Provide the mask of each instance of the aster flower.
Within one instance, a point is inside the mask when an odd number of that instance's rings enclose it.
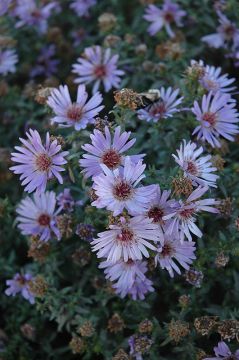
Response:
[[[220,24],[217,28],[215,33],[202,37],[202,41],[206,43],[211,47],[216,48],[225,48],[231,45],[238,46],[239,44],[239,30],[236,26],[236,24],[230,21],[225,15],[220,12],[218,12],[219,19],[218,19]]]
[[[138,111],[138,116],[140,120],[144,120],[148,122],[150,121],[157,122],[161,119],[165,118],[172,117],[175,112],[181,111],[177,108],[181,103],[184,97],[177,98],[177,97],[179,93],[179,89],[173,90],[171,87],[167,88],[162,87],[159,89],[160,93],[160,99],[157,101]]]
[[[221,145],[218,139],[220,135],[230,141],[234,141],[234,135],[239,132],[237,124],[239,121],[238,119],[239,115],[236,109],[235,110],[236,103],[228,94],[224,94],[217,92],[214,96],[211,92],[207,95],[204,95],[202,101],[201,108],[196,100],[192,109],[192,110],[200,124],[200,125],[195,128],[193,135],[196,134],[198,139],[208,142],[212,147],[220,147]]]
[[[202,211],[213,213],[218,213],[219,211],[212,206],[219,204],[216,200],[211,198],[196,200],[205,194],[206,191],[208,191],[208,186],[203,187],[199,187],[194,190],[184,202],[181,199],[178,203],[178,208],[173,210],[172,209],[172,213],[163,217],[164,220],[171,219],[173,220],[167,230],[167,234],[179,234],[181,240],[182,242],[185,235],[189,241],[192,241],[191,233],[195,234],[196,236],[201,237],[202,233],[195,223],[197,214]]]
[[[129,219],[121,218],[121,223],[109,226],[110,230],[105,231],[98,234],[98,238],[92,241],[93,251],[97,251],[97,258],[107,257],[107,261],[115,263],[122,258],[126,262],[129,260],[142,260],[143,256],[149,257],[149,253],[147,249],[156,250],[156,247],[150,242],[156,242],[160,240],[160,236],[157,225],[152,223],[150,219],[145,218],[142,216],[136,216]]]
[[[96,0],[74,0],[76,1],[72,1],[70,5],[70,8],[74,10],[79,17],[85,17],[89,16],[89,9],[95,5],[96,4]]]
[[[41,241],[48,241],[53,234],[60,240],[60,233],[56,225],[56,216],[59,210],[55,211],[56,203],[56,198],[55,193],[52,191],[48,192],[39,194],[34,192],[32,199],[28,196],[24,199],[21,202],[17,208],[16,211],[18,215],[16,219],[18,223],[18,227],[21,231],[23,235],[35,235],[39,236]]]
[[[85,89],[85,85],[79,85],[77,91],[77,97],[76,102],[72,102],[67,85],[58,87],[60,89],[53,89],[49,98],[47,102],[48,106],[53,110],[56,116],[52,117],[52,122],[59,123],[60,126],[69,127],[73,126],[77,131],[86,128],[87,125],[94,123],[95,119],[93,118],[98,115],[100,111],[105,107],[101,105],[103,99],[101,94],[97,92],[97,93],[87,101],[88,95]]]
[[[173,234],[171,235],[165,235],[158,248],[158,253],[155,257],[155,265],[159,264],[162,269],[166,269],[169,273],[171,277],[174,277],[174,271],[180,275],[181,271],[178,264],[182,266],[184,269],[188,270],[193,261],[196,257],[194,253],[196,249],[195,246],[195,242],[181,241]]]
[[[99,268],[103,268],[106,278],[113,282],[115,282],[112,287],[115,289],[116,293],[120,295],[121,298],[123,298],[128,294],[135,300],[139,299],[142,300],[145,298],[145,294],[154,290],[152,286],[152,282],[146,278],[145,274],[147,270],[147,265],[145,261],[138,261],[129,260],[125,263],[122,259],[114,263],[107,261],[102,262],[99,266]]]
[[[219,176],[212,173],[218,169],[212,166],[212,164],[210,161],[211,155],[204,156],[200,156],[203,152],[203,147],[197,148],[196,144],[189,141],[187,144],[184,139],[183,142],[180,146],[180,150],[177,150],[177,155],[172,155],[177,163],[181,168],[184,172],[184,176],[192,180],[194,186],[200,185],[205,186],[205,185],[209,186],[216,187],[216,181]]]
[[[108,128],[106,125],[104,133],[96,129],[95,128],[94,132],[91,136],[92,144],[86,144],[81,147],[90,154],[84,154],[82,159],[79,162],[80,166],[84,168],[82,172],[84,173],[86,178],[93,176],[93,177],[102,173],[101,163],[105,165],[111,170],[113,170],[124,164],[125,157],[123,153],[132,147],[136,140],[135,138],[130,140],[129,139],[131,132],[121,132],[121,129],[119,125],[114,131],[113,139]],[[141,155],[136,155],[130,156],[131,160],[136,163],[145,155],[143,154]]]
[[[5,291],[6,296],[16,296],[16,294],[21,293],[21,296],[32,304],[34,304],[35,300],[34,295],[30,292],[29,287],[29,282],[33,279],[32,275],[28,273],[24,274],[20,274],[18,273],[14,275],[13,279],[10,279],[6,281],[6,285],[9,286]]]
[[[171,192],[170,190],[163,190],[162,192],[159,185],[155,185],[155,190],[154,195],[151,200],[147,205],[147,210],[145,214],[148,218],[152,220],[152,222],[158,225],[160,231],[162,231],[162,229],[167,229],[168,226],[171,221],[172,220],[163,220],[163,217],[172,212],[172,210],[175,204],[175,200],[171,200],[169,199]]]
[[[113,216],[120,215],[125,208],[132,215],[142,214],[145,210],[148,203],[152,197],[154,192],[154,185],[144,186],[139,187],[137,186],[145,176],[143,173],[146,166],[140,161],[136,164],[131,161],[130,157],[126,156],[124,166],[125,167],[111,170],[105,165],[101,165],[103,173],[93,178],[94,183],[93,186],[97,199],[91,204],[99,208],[104,208],[104,207],[113,212]]]
[[[21,174],[20,179],[25,187],[25,191],[30,193],[37,189],[37,191],[44,192],[46,188],[47,181],[55,177],[62,185],[63,181],[60,172],[64,171],[63,165],[67,163],[64,157],[68,155],[68,151],[61,151],[61,146],[57,144],[57,140],[51,141],[49,133],[47,133],[45,145],[43,145],[39,133],[35,130],[30,129],[28,134],[26,133],[28,139],[27,140],[20,138],[23,146],[16,146],[15,148],[19,152],[13,152],[11,158],[13,162],[19,163],[19,165],[12,166],[10,169],[16,174]]]
[[[233,355],[228,346],[225,342],[221,341],[220,341],[216,347],[214,347],[214,351],[215,355],[214,357],[204,358],[204,360],[228,360],[232,359],[235,360],[239,360],[239,350],[236,351]]]
[[[25,26],[35,27],[40,33],[46,33],[48,26],[47,22],[53,11],[58,11],[59,7],[58,2],[54,1],[42,6],[38,6],[35,0],[17,0],[16,4],[13,11],[13,15],[20,19],[16,23],[16,28],[20,27]]]
[[[222,67],[217,67],[206,65],[204,67],[204,75],[199,79],[199,83],[208,91],[211,91],[214,95],[219,91],[224,93],[229,92],[230,92],[236,89],[236,87],[234,86],[230,86],[235,80],[235,78],[228,78],[228,74],[221,74],[222,69],[220,68]],[[202,65],[203,63],[204,62],[199,63]]]
[[[172,23],[175,23],[178,27],[182,26],[182,19],[187,13],[181,9],[178,4],[174,3],[170,0],[165,0],[163,4],[162,9],[156,6],[151,4],[146,8],[146,12],[144,16],[144,19],[151,23],[148,29],[149,34],[153,36],[159,32],[164,26],[167,33],[172,39],[175,35],[171,27]]]
[[[0,16],[2,16],[7,13],[8,10],[11,4],[12,0],[4,0],[0,2]]]
[[[43,47],[41,50],[40,54],[37,59],[36,64],[32,69],[30,72],[30,76],[33,78],[38,76],[42,76],[49,77],[53,75],[57,72],[57,68],[59,63],[59,60],[53,58],[55,54],[55,45],[51,44],[51,45]]]
[[[119,88],[121,80],[120,77],[125,73],[121,70],[117,69],[117,63],[119,56],[115,55],[111,56],[111,48],[104,49],[99,46],[93,46],[85,49],[84,56],[77,59],[78,63],[73,64],[73,72],[79,76],[75,79],[75,83],[81,83],[88,84],[93,82],[93,93],[97,92],[101,83],[103,83],[104,88],[107,93],[112,87]]]
[[[57,197],[57,205],[58,205],[60,210],[63,210],[68,212],[72,212],[75,204],[75,202],[70,192],[70,190],[69,188],[65,188]]]
[[[16,50],[11,49],[1,50],[0,48],[0,74],[5,75],[6,75],[9,73],[14,73],[16,70],[16,64],[18,61],[18,57],[15,51]]]

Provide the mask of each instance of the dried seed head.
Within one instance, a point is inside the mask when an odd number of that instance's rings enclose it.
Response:
[[[112,333],[116,333],[122,331],[125,326],[123,319],[119,316],[120,315],[116,313],[109,319],[108,323],[108,327],[107,325],[108,330]]]
[[[120,41],[122,40],[119,36],[111,34],[105,37],[103,42],[104,46],[108,47],[113,48],[119,45]]]
[[[142,56],[146,55],[148,49],[146,44],[142,43],[138,45],[135,47],[135,53],[138,55]]]
[[[1,80],[0,83],[0,96],[3,97],[7,95],[9,90],[9,88],[8,84],[5,80]]]
[[[226,266],[228,264],[229,260],[229,255],[227,255],[223,252],[219,252],[221,253],[217,254],[215,261],[215,264],[217,268],[222,268]]]
[[[81,337],[77,336],[73,336],[72,340],[70,341],[69,345],[71,349],[73,354],[78,354],[83,353],[86,349],[86,344],[84,340]]]
[[[92,202],[97,200],[98,199],[98,195],[97,197],[96,193],[94,189],[90,189],[88,193],[89,197]]]
[[[212,156],[211,161],[213,166],[215,167],[220,171],[222,171],[224,169],[224,165],[226,161],[218,154],[214,156]]]
[[[203,336],[208,335],[218,323],[218,317],[214,316],[204,316],[202,317],[196,318],[194,321],[194,325],[196,329],[197,332]]]
[[[185,322],[179,321],[181,320],[176,320],[176,321],[172,319],[170,323],[168,325],[168,331],[170,339],[177,343],[179,342],[190,333],[189,326],[189,324]]]
[[[95,330],[91,321],[87,321],[82,325],[81,325],[77,331],[78,332],[79,332],[82,337],[90,337],[94,334]]]
[[[197,288],[201,287],[201,284],[204,276],[202,272],[195,269],[189,269],[189,270],[185,272],[185,277],[186,281]]]
[[[196,359],[194,360],[204,360],[207,356],[207,355],[203,350],[199,349],[196,354]]]
[[[130,358],[126,352],[122,349],[119,349],[119,350],[115,356],[113,356],[112,360],[129,360]]]
[[[46,88],[40,87],[36,92],[35,97],[35,101],[40,104],[43,105],[45,105],[47,102],[48,98],[51,94],[51,93],[54,88],[50,87],[44,87]]]
[[[229,197],[226,198],[221,200],[220,199],[220,203],[217,207],[220,212],[221,215],[223,215],[223,217],[227,218],[231,216],[232,210],[232,199]]]
[[[103,118],[97,117],[95,120],[94,127],[98,130],[102,132],[104,132],[105,128],[105,126],[109,127],[109,128],[111,127],[111,123],[109,121],[107,116],[106,116]]]
[[[189,79],[192,80],[192,81],[201,79],[205,74],[205,70],[204,66],[200,65],[199,62],[194,62],[194,64],[193,64],[186,69],[186,74]]]
[[[50,245],[48,242],[44,242],[38,239],[40,238],[36,236],[32,236],[30,239],[30,247],[28,251],[28,257],[32,257],[35,260],[39,262],[44,262],[50,251]]]
[[[153,329],[153,324],[150,320],[146,319],[144,320],[139,324],[138,328],[140,333],[144,334],[145,333],[151,333]]]
[[[87,250],[82,247],[83,248],[80,248],[76,249],[72,255],[72,259],[75,264],[80,266],[83,267],[90,263],[91,259],[91,252]]]
[[[120,107],[133,110],[136,110],[138,107],[143,106],[142,97],[141,95],[131,89],[123,88],[125,89],[118,90],[114,92],[114,99],[117,105]]]
[[[30,340],[34,340],[36,335],[36,331],[35,327],[28,323],[23,324],[20,328],[21,332],[25,338],[26,338]]]
[[[52,143],[55,139],[57,142],[59,146],[60,144],[62,148],[64,147],[66,143],[63,137],[60,135],[56,136],[52,135],[50,136],[50,140]]]
[[[71,237],[73,233],[73,220],[71,215],[69,214],[58,215],[56,221],[57,221],[57,225],[62,237],[64,237],[67,239]]]
[[[142,336],[138,335],[140,336],[136,336],[134,340],[135,340],[134,347],[135,345],[135,352],[138,353],[144,354],[148,352],[150,349],[153,343],[151,339],[146,336]]]
[[[217,332],[222,336],[220,337],[224,340],[228,340],[228,341],[232,340],[236,338],[238,339],[239,333],[239,322],[238,320],[234,320],[230,319],[232,320],[226,320],[220,321],[219,326],[218,324]]]
[[[191,296],[189,295],[183,294],[185,295],[181,295],[178,300],[179,304],[182,308],[186,308],[190,305],[191,301]]]
[[[192,193],[193,189],[192,181],[190,179],[183,177],[174,177],[172,181],[172,186],[174,190],[174,193],[178,196],[183,195],[188,196]]]
[[[99,27],[101,31],[106,32],[111,31],[115,27],[117,23],[117,19],[114,14],[110,13],[104,13],[99,16],[98,21]]]
[[[48,289],[48,285],[46,281],[43,276],[39,275],[29,282],[29,287],[30,291],[34,296],[42,298],[46,293]]]

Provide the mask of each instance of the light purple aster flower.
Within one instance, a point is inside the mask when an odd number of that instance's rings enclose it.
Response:
[[[6,75],[9,73],[14,73],[16,70],[16,64],[18,61],[18,57],[15,50],[11,49],[1,50],[0,48],[0,74],[5,75]]]
[[[96,0],[75,0],[70,4],[70,8],[74,10],[79,17],[88,16],[89,16],[89,9],[95,5],[96,4]]]
[[[35,0],[17,0],[16,6],[14,7],[13,14],[15,17],[19,18],[15,26],[18,28],[23,26],[27,26],[34,27],[41,33],[46,33],[48,26],[47,22],[49,17],[51,16],[53,11],[59,11],[59,6],[58,2],[54,1],[42,6],[38,6]]]
[[[39,76],[49,77],[53,75],[57,72],[57,68],[60,60],[52,58],[55,54],[55,45],[51,44],[51,45],[43,47],[41,50],[40,54],[37,59],[36,64],[32,69],[30,72],[30,76],[33,78]]]
[[[78,63],[73,64],[73,72],[79,76],[75,79],[75,83],[81,83],[88,84],[93,82],[93,93],[97,92],[101,83],[103,83],[104,88],[107,93],[112,87],[119,88],[121,80],[120,76],[121,76],[125,73],[121,70],[117,69],[117,63],[119,56],[115,55],[111,56],[111,49],[109,48],[105,49],[99,46],[87,47],[84,52],[84,56],[77,59]]]
[[[129,139],[131,132],[121,132],[120,125],[114,130],[114,134],[112,137],[108,127],[105,127],[104,133],[96,129],[95,129],[93,134],[90,137],[92,141],[92,144],[86,144],[81,147],[90,154],[83,154],[83,158],[79,162],[80,166],[84,168],[83,172],[86,178],[93,177],[102,173],[101,163],[105,165],[111,170],[113,170],[124,164],[125,157],[123,153],[132,147],[136,140],[135,138],[130,140]],[[144,154],[140,155],[133,155],[129,158],[135,163],[136,163],[143,158]]]
[[[206,65],[204,67],[205,74],[199,79],[199,83],[208,91],[211,91],[214,95],[219,91],[224,93],[229,92],[230,92],[236,89],[236,87],[234,86],[230,86],[235,80],[235,78],[228,78],[228,74],[221,74],[221,67],[217,67]],[[203,62],[202,61],[198,63],[202,66]]]
[[[145,215],[153,221],[153,223],[157,224],[159,228],[159,231],[162,231],[162,229],[166,230],[169,225],[171,221],[172,220],[163,220],[163,217],[172,212],[173,206],[174,206],[176,202],[172,198],[172,200],[169,199],[171,192],[170,190],[163,190],[162,192],[159,185],[155,185],[155,190],[154,195],[151,200],[147,205],[147,210],[145,214]]]
[[[4,0],[0,1],[0,16],[2,16],[7,13],[8,9],[11,4],[12,0]]]
[[[239,114],[236,109],[236,103],[229,95],[218,92],[214,95],[210,92],[208,95],[204,95],[202,100],[201,107],[197,101],[195,101],[192,110],[200,124],[201,125],[197,126],[193,132],[193,135],[197,133],[197,139],[199,139],[207,142],[213,147],[220,147],[219,136],[223,137],[230,141],[234,141],[234,137],[239,131],[237,124],[239,122],[238,118]]]
[[[157,242],[160,240],[160,236],[157,225],[152,223],[150,219],[145,218],[141,216],[136,216],[127,220],[121,216],[121,223],[112,225],[109,226],[110,230],[105,231],[98,234],[98,238],[91,242],[93,247],[93,251],[97,251],[97,257],[100,258],[105,257],[114,264],[122,258],[126,262],[129,260],[142,260],[143,256],[149,257],[149,253],[147,249],[156,250],[156,247],[150,242]]]
[[[113,216],[120,215],[125,208],[132,215],[138,215],[143,213],[146,209],[148,204],[153,196],[155,187],[154,185],[144,186],[138,187],[139,182],[146,176],[143,173],[146,166],[140,161],[136,164],[131,161],[130,157],[126,156],[124,165],[125,166],[111,171],[106,165],[101,165],[103,173],[94,177],[93,180],[94,181],[93,188],[95,191],[97,198],[92,204],[98,208],[104,208],[104,207],[113,212]]]
[[[57,205],[58,205],[60,210],[63,210],[68,212],[72,212],[75,204],[75,202],[70,192],[70,190],[69,188],[65,188],[64,191],[59,194],[56,199],[57,199]]]
[[[60,233],[57,227],[56,222],[56,216],[60,210],[55,211],[56,203],[56,198],[55,193],[53,191],[39,194],[34,192],[32,199],[28,196],[24,199],[21,202],[17,208],[16,211],[18,215],[16,219],[18,223],[18,227],[21,231],[23,235],[35,235],[39,236],[41,241],[48,241],[54,234],[60,241]]]
[[[179,235],[182,242],[185,235],[188,240],[192,241],[191,232],[198,237],[202,237],[202,233],[195,223],[197,213],[204,211],[212,213],[219,213],[218,209],[217,209],[212,206],[218,205],[219,202],[214,199],[210,198],[206,199],[198,199],[202,196],[208,191],[208,186],[203,187],[199,187],[194,190],[184,202],[181,199],[178,203],[178,208],[171,211],[173,212],[163,217],[164,220],[171,219],[173,220],[167,230],[167,234],[171,234],[175,233],[177,237]]]
[[[32,275],[28,273],[24,274],[20,274],[18,273],[14,275],[13,279],[10,279],[6,281],[6,285],[9,286],[5,291],[6,296],[16,296],[16,294],[21,293],[21,296],[32,304],[34,304],[35,300],[34,295],[30,292],[29,287],[29,282],[33,279]]]
[[[167,88],[162,87],[159,89],[160,93],[160,99],[157,101],[149,105],[143,109],[138,110],[138,116],[140,120],[144,120],[148,122],[150,121],[157,122],[161,119],[165,118],[172,117],[174,113],[179,112],[178,105],[180,105],[183,99],[183,97],[177,98],[179,93],[179,89],[173,90],[171,87]]]
[[[220,24],[217,28],[215,33],[202,37],[202,41],[206,42],[210,47],[217,48],[226,48],[231,45],[235,46],[239,46],[239,30],[236,26],[236,24],[230,21],[225,15],[220,12],[218,12],[219,19],[218,19]]]
[[[155,265],[159,264],[162,269],[166,269],[169,273],[171,277],[174,277],[174,271],[180,275],[181,271],[178,264],[182,266],[184,269],[188,270],[193,261],[196,257],[194,253],[196,249],[194,242],[182,241],[174,234],[169,235],[165,234],[164,239],[160,244],[158,248],[158,253],[155,257]]]
[[[138,261],[128,260],[126,263],[122,260],[117,261],[119,262],[114,263],[107,261],[102,262],[99,266],[99,268],[103,268],[106,278],[113,282],[115,282],[112,287],[115,289],[116,293],[120,295],[121,298],[123,298],[128,294],[135,300],[139,299],[142,300],[145,298],[145,293],[154,291],[152,284],[150,280],[146,278],[145,274],[147,271],[147,265],[145,261]]]
[[[99,92],[95,93],[87,102],[88,94],[85,89],[85,85],[79,85],[77,91],[77,97],[76,102],[72,102],[67,85],[58,87],[60,89],[53,89],[49,98],[47,102],[48,106],[52,109],[56,116],[52,117],[52,122],[58,123],[63,127],[70,127],[72,126],[78,131],[85,128],[89,124],[94,123],[95,119],[94,119],[104,107],[103,105],[99,105],[102,103],[102,96]]]
[[[177,155],[172,155],[179,166],[180,166],[184,173],[184,177],[191,179],[194,186],[202,185],[203,186],[208,185],[206,186],[216,187],[216,181],[219,176],[212,173],[218,169],[212,166],[212,164],[210,161],[212,155],[202,156],[201,155],[203,152],[203,147],[197,148],[196,144],[190,141],[187,143],[184,139],[182,144],[181,142],[180,148],[177,152]]]
[[[221,341],[220,341],[216,347],[214,347],[214,351],[215,355],[214,357],[206,358],[203,359],[205,360],[239,360],[239,350],[236,351],[233,355],[228,346],[225,342]]]
[[[46,188],[47,181],[55,177],[62,185],[63,181],[60,172],[64,171],[63,165],[67,163],[64,157],[68,155],[68,151],[61,151],[61,145],[57,144],[57,140],[51,141],[49,133],[46,134],[46,141],[44,146],[39,134],[36,130],[29,129],[29,133],[26,133],[28,139],[27,140],[19,138],[23,145],[22,147],[16,146],[15,149],[19,151],[12,153],[12,161],[20,164],[9,168],[16,174],[21,174],[20,179],[23,186],[27,185],[24,190],[30,193],[37,189],[37,191],[44,192]]]
[[[170,0],[165,0],[163,4],[162,9],[156,6],[151,4],[146,8],[146,12],[144,16],[144,19],[151,23],[148,29],[149,34],[153,36],[159,32],[164,26],[167,33],[172,39],[175,35],[171,26],[174,22],[178,27],[182,26],[182,19],[187,13],[181,9],[178,4],[175,3]]]

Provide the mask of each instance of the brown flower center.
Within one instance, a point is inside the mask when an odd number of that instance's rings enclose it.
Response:
[[[120,234],[117,236],[117,240],[118,240],[124,243],[132,242],[134,236],[133,232],[128,228],[126,227],[122,229]]]
[[[154,116],[158,116],[163,117],[164,113],[165,115],[166,109],[164,102],[161,101],[159,102],[158,103],[153,105],[152,109],[150,110],[150,114]]]
[[[189,219],[191,217],[194,212],[194,208],[189,208],[191,209],[184,209],[179,212],[179,215],[182,217],[180,218]]]
[[[170,23],[174,21],[174,17],[172,13],[170,12],[166,12],[164,15],[164,20],[165,18],[166,22],[169,22]]]
[[[103,164],[105,164],[108,168],[113,169],[114,169],[120,165],[121,161],[121,157],[119,153],[113,149],[109,149],[103,154],[102,159]]]
[[[194,162],[190,161],[188,161],[187,166],[187,170],[186,168],[187,172],[188,172],[193,175],[196,175],[198,172],[197,168]]]
[[[38,219],[38,221],[39,225],[44,226],[48,226],[50,225],[50,221],[51,219],[49,215],[47,214],[41,214]]]
[[[164,211],[160,208],[156,206],[152,207],[148,212],[148,217],[153,219],[153,222],[156,223],[162,222],[162,218],[164,214]]]
[[[120,181],[114,186],[113,193],[115,197],[119,200],[126,200],[130,198],[132,194],[133,188],[132,189],[131,185],[124,181]]]
[[[106,76],[106,70],[105,65],[99,65],[95,67],[94,71],[94,75],[98,78],[102,78]]]
[[[208,112],[207,112],[203,114],[203,120],[208,122],[211,125],[209,126],[214,126],[217,120],[217,116],[216,113]]]
[[[50,157],[46,154],[42,153],[43,154],[38,155],[36,159],[36,165],[38,170],[41,171],[48,171],[52,163],[52,161]]]
[[[161,255],[162,257],[171,256],[173,252],[174,249],[173,248],[171,245],[172,244],[167,243],[166,242],[162,248]]]
[[[27,281],[24,276],[20,275],[18,279],[17,280],[18,283],[22,286],[26,284],[27,282]]]
[[[231,40],[233,37],[235,33],[235,27],[233,25],[229,24],[227,25],[225,25],[223,29],[224,31],[225,37],[226,35],[227,40]]]
[[[68,109],[67,113],[67,117],[71,120],[75,122],[77,122],[81,120],[82,116],[82,108],[77,104],[72,104],[72,106]]]

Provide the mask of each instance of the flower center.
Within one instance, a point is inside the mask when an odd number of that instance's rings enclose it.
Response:
[[[208,112],[206,113],[204,113],[203,116],[203,120],[209,123],[211,127],[214,126],[217,120],[217,116],[216,113]]]
[[[130,198],[132,194],[132,189],[131,185],[124,181],[120,181],[114,186],[113,193],[116,198],[121,201],[126,200]]]
[[[189,219],[191,217],[194,212],[194,208],[189,208],[191,209],[184,209],[179,212],[179,215],[182,217],[180,218]]]
[[[77,121],[81,120],[82,116],[82,108],[77,104],[72,104],[72,106],[68,109],[67,113],[67,117],[71,120],[75,122],[79,122]]]
[[[94,71],[94,75],[98,78],[102,78],[106,76],[106,69],[105,65],[99,65],[95,67]]]
[[[224,31],[224,33],[226,37],[228,40],[232,39],[235,33],[235,27],[231,24],[227,25],[225,25],[223,29]]]
[[[172,244],[166,243],[162,248],[161,255],[162,257],[171,256],[173,254],[173,250],[174,250],[172,246],[170,245]]]
[[[150,110],[150,114],[154,116],[158,116],[163,117],[164,113],[165,115],[166,109],[164,102],[161,101],[153,105],[152,109]]]
[[[126,227],[122,229],[120,234],[117,236],[117,240],[118,240],[124,243],[132,242],[134,236],[133,232],[128,228]]]
[[[193,175],[196,175],[198,172],[197,168],[194,162],[190,161],[188,161],[187,166],[187,167],[186,171]]]
[[[217,91],[219,88],[219,86],[217,82],[209,78],[205,77],[202,79],[202,83],[205,88],[210,91],[210,90],[215,91]]]
[[[38,18],[38,19],[42,17],[41,11],[38,9],[34,9],[31,13],[32,17]]]
[[[36,165],[38,170],[41,171],[48,171],[52,163],[52,161],[50,157],[46,154],[42,153],[43,154],[38,155],[36,159]]]
[[[162,218],[164,214],[164,211],[158,207],[156,206],[154,207],[152,207],[148,212],[148,217],[153,219],[153,222],[156,223],[162,222]]]
[[[166,22],[170,23],[174,21],[174,17],[172,13],[170,12],[166,12],[165,11],[164,18],[166,21]]]
[[[49,226],[50,224],[50,216],[47,214],[41,214],[38,219],[38,221],[39,225],[44,226]]]
[[[114,169],[119,166],[121,162],[121,158],[120,154],[113,149],[109,149],[103,154],[102,159],[103,164],[105,164],[108,168],[113,169]]]
[[[20,275],[17,280],[18,283],[22,286],[26,284],[27,282],[24,276]]]

